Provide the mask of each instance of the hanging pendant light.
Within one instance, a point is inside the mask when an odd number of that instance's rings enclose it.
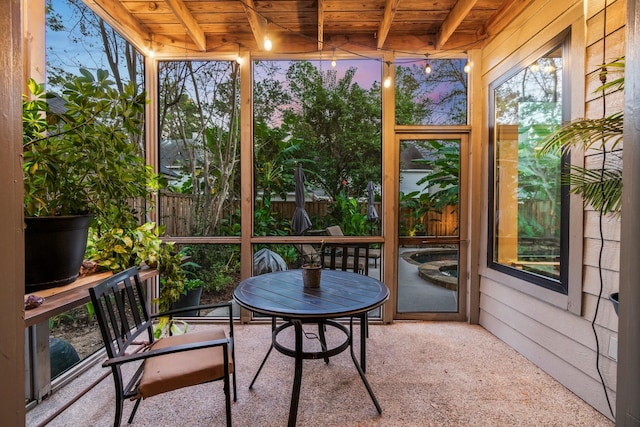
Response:
[[[429,54],[425,54],[425,56],[427,60],[425,68],[425,74],[430,74],[432,71],[432,69],[428,61]]]

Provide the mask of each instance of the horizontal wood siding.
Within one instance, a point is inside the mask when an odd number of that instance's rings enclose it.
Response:
[[[559,304],[540,297],[540,293],[529,288],[535,287],[486,268],[480,268],[480,324],[518,351],[606,416],[612,418],[596,366],[596,335],[599,345],[600,361],[599,365],[612,406],[615,410],[617,362],[609,354],[610,342],[615,349],[619,321],[606,297],[618,289],[620,254],[620,217],[611,215],[599,220],[599,214],[587,205],[584,210],[582,259],[570,259],[583,265],[581,309],[574,312]],[[585,89],[584,109],[586,117],[601,117],[603,113],[603,101],[601,95],[592,93],[600,83],[596,69],[603,61],[603,48],[608,62],[624,54],[624,32],[626,5],[622,0],[608,1],[606,23],[606,42],[603,42],[604,16],[603,12],[604,0],[564,1],[537,0],[501,34],[483,50],[482,72],[484,88],[515,65],[531,57],[538,47],[569,26],[583,20],[586,26],[584,45],[584,69],[579,67],[571,73],[583,72],[585,76]],[[606,96],[606,111],[609,115],[623,106],[622,93],[617,93]],[[596,164],[600,159],[587,153],[585,164]]]
[[[596,409],[606,415],[610,415],[599,377],[595,369],[595,340],[589,323],[565,311],[566,316],[560,315],[547,304],[537,305],[535,300],[528,297],[504,300],[505,295],[514,298],[514,290],[489,280],[483,280],[482,286],[480,324],[534,363]],[[616,363],[607,357],[601,357],[601,368],[612,404],[615,405]],[[601,343],[607,334],[599,330]],[[545,313],[551,324],[542,323]],[[523,312],[518,310],[525,307],[531,308]]]

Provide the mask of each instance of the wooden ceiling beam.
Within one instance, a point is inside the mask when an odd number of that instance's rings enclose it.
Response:
[[[377,34],[377,48],[382,49],[383,47],[391,27],[394,17],[396,13],[398,4],[400,0],[386,0],[383,18],[379,26]]]
[[[445,19],[440,27],[436,44],[436,49],[439,49],[446,44],[449,39],[477,2],[477,0],[458,0]]]
[[[500,32],[534,0],[511,0],[505,2],[496,12],[484,25],[478,32],[478,38],[482,39],[494,36]]]
[[[318,27],[317,32],[318,46],[318,50],[321,51],[323,50],[324,40],[324,16],[325,18],[324,9],[324,0],[317,0],[317,9]]]
[[[264,37],[266,30],[267,22],[263,23],[264,18],[263,18],[257,13],[255,5],[253,0],[242,0],[241,2],[244,8],[253,34],[257,45],[262,50],[264,50]]]
[[[202,29],[182,0],[165,0],[165,1],[178,19],[183,25],[186,31],[192,39],[197,47],[201,51],[206,51],[206,37]]]
[[[113,28],[128,39],[131,44],[141,51],[148,52],[151,46],[151,33],[149,29],[138,21],[123,5],[120,0],[82,0],[86,5]]]

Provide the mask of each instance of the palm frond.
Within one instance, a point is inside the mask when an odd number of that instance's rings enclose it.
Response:
[[[571,172],[563,176],[563,180],[571,186],[571,192],[579,195],[596,210],[606,212],[619,212],[621,207],[622,185],[622,169],[618,166],[606,167],[603,169],[591,169],[574,166],[570,167]]]
[[[561,152],[567,152],[573,147],[579,146],[585,150],[593,146],[602,147],[610,142],[612,143],[610,149],[614,149],[622,140],[623,126],[623,120],[624,116],[623,112],[618,112],[603,118],[597,119],[580,119],[569,123],[563,126],[543,140],[540,146],[539,155]]]
[[[610,88],[612,92],[624,90],[624,74],[622,76],[604,84],[597,88],[594,92],[603,92],[608,91]],[[608,75],[611,69],[619,69],[614,72],[624,72],[625,64],[625,58],[626,57],[622,56],[608,63],[602,65],[603,71]]]

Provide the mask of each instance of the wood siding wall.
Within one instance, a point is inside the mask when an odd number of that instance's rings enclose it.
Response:
[[[583,234],[577,236],[578,245],[582,241],[582,280],[572,286],[581,287],[580,307],[572,307],[570,298],[564,299],[536,286],[500,273],[487,267],[487,259],[480,261],[480,324],[528,358],[606,416],[612,418],[596,367],[596,342],[591,325],[595,313],[601,286],[598,269],[601,240],[598,214],[588,207],[583,213]],[[584,97],[572,95],[572,103],[584,108],[586,117],[602,117],[602,99],[592,93],[599,84],[596,70],[603,60],[603,48],[606,44],[606,61],[624,55],[624,32],[626,5],[623,0],[607,1],[606,42],[603,42],[604,0],[567,1],[537,0],[482,52],[483,99],[476,101],[487,106],[488,87],[490,83],[516,65],[524,61],[546,42],[573,24],[571,57],[571,75],[585,73]],[[616,359],[609,354],[615,354],[618,319],[606,297],[618,287],[620,225],[618,218],[606,217],[603,221],[603,291],[595,323],[600,349],[600,367],[612,405],[615,409]],[[606,98],[607,114],[622,109],[622,94],[616,94]],[[483,222],[490,221],[489,206],[484,205]],[[585,162],[598,161],[586,153]],[[483,135],[484,142],[489,140],[486,131]],[[486,144],[482,155],[487,156]],[[579,258],[569,262],[580,262]],[[558,19],[549,21],[550,16]],[[484,246],[488,236],[484,236]],[[485,167],[483,173],[489,174]]]

